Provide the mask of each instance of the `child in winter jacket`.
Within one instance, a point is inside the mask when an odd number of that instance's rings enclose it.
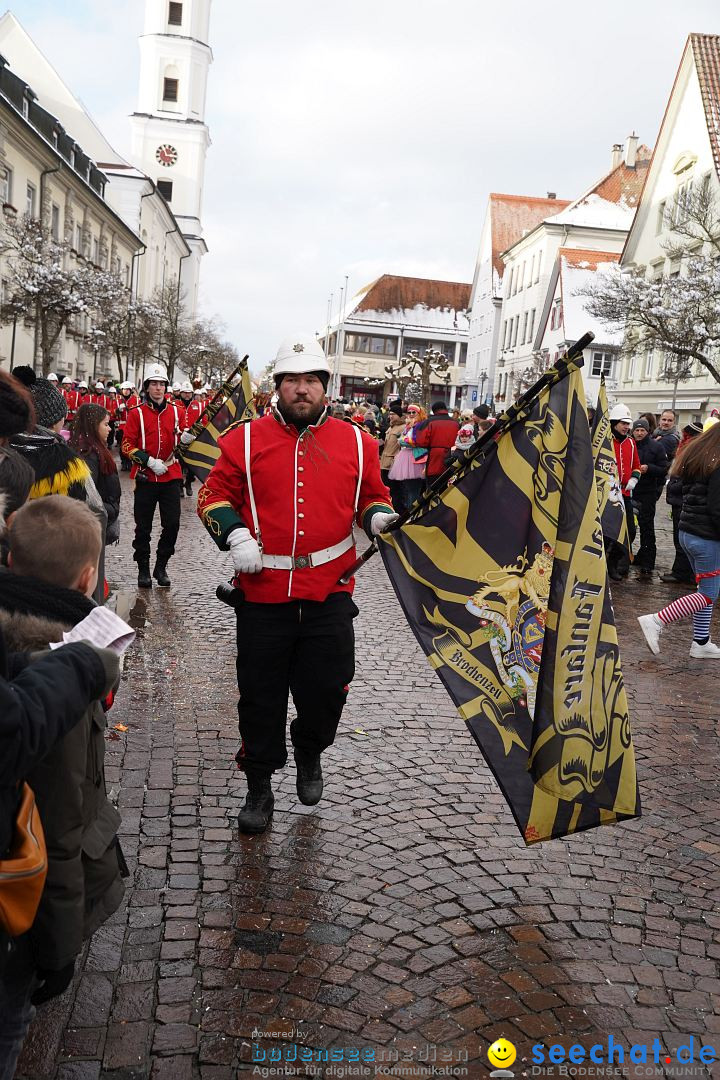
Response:
[[[100,701],[94,702],[77,724],[26,777],[34,793],[45,833],[48,856],[48,876],[36,919],[29,933],[37,977],[44,983],[32,998],[35,1005],[63,992],[72,978],[75,960],[87,938],[117,909],[125,892],[120,871],[125,869],[116,836],[121,817],[107,798],[104,773],[104,747],[105,715]],[[101,544],[100,526],[88,506],[62,495],[52,495],[21,506],[9,524],[8,569],[0,569],[0,629],[10,650],[32,652],[47,649],[50,643],[62,641],[63,633],[84,619],[95,606],[90,598],[96,585]]]

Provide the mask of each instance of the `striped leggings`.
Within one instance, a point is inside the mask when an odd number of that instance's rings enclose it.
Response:
[[[720,592],[720,542],[707,540],[685,532],[680,532],[680,542],[688,557],[698,584],[697,592],[680,597],[658,612],[658,617],[665,626],[693,615],[693,637],[695,641],[704,642],[709,639],[713,605]]]

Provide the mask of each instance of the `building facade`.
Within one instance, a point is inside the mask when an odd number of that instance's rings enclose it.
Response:
[[[671,258],[666,249],[671,238],[673,226],[689,192],[706,184],[715,199],[720,201],[720,138],[718,134],[718,117],[720,113],[720,36],[693,34],[688,38],[665,112],[637,213],[622,253],[621,267],[644,268],[648,278],[659,278],[683,273],[682,260]],[[644,410],[657,413],[666,408],[676,408],[681,424],[706,418],[720,403],[720,386],[697,361],[688,380],[677,382],[663,378],[665,356],[638,343],[626,342],[618,392],[635,416]]]
[[[343,317],[330,327],[322,341],[334,372],[331,390],[333,396],[352,400],[381,399],[401,388],[404,382],[403,356],[415,351],[421,359],[429,350],[439,352],[449,360],[448,381],[441,379],[431,383],[431,393],[453,407],[461,402],[467,354],[469,325],[468,310],[471,285],[391,275],[383,275],[355,295],[346,306]],[[395,375],[387,375],[388,366],[394,370]]]
[[[510,246],[501,256],[504,265],[501,319],[494,365],[495,375],[494,395],[501,404],[507,405],[535,380],[542,338],[546,330],[546,315],[550,310],[557,277],[559,252],[561,248],[620,253],[631,225],[650,159],[650,149],[638,145],[637,136],[629,136],[624,149],[618,145],[613,148],[612,169],[592,189],[543,221]]]
[[[480,242],[471,292],[468,353],[462,399],[465,406],[472,407],[479,402],[492,403],[503,297],[503,281],[504,265],[500,254],[538,225],[543,219],[564,208],[568,203],[554,197],[540,198],[492,193],[489,197]]]

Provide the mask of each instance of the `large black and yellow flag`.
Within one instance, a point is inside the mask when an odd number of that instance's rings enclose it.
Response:
[[[598,393],[597,403],[591,429],[591,440],[598,496],[600,518],[603,536],[629,548],[626,514],[612,440],[609,416],[609,410],[604,377],[602,377]]]
[[[243,363],[239,368],[240,378],[236,384],[225,383],[221,389],[220,407],[213,412],[205,427],[202,427],[196,439],[186,447],[180,447],[178,451],[183,461],[200,481],[204,482],[220,455],[220,449],[217,444],[219,436],[232,425],[245,419],[254,417],[255,413],[252,390],[247,364]]]
[[[609,597],[593,457],[581,374],[575,362],[563,362],[544,377],[540,393],[525,395],[528,405],[501,419],[499,435],[458,470],[455,482],[427,505],[421,503],[405,524],[380,538],[383,559],[411,627],[469,727],[504,794],[527,844],[640,815],[634,756],[613,614]]]

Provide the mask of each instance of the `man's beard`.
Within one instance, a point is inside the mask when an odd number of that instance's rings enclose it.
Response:
[[[317,423],[325,408],[324,402],[314,406],[307,402],[307,407],[300,409],[295,405],[285,403],[278,401],[277,408],[280,413],[287,424],[292,424],[298,427],[304,427]]]

